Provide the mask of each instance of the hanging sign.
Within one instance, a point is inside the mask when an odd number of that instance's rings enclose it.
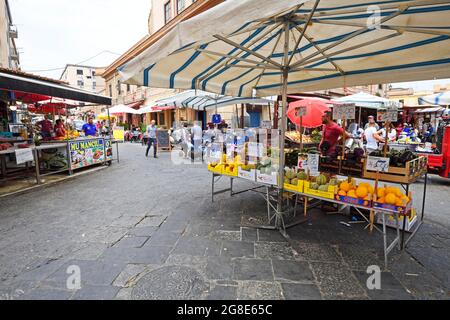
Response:
[[[252,157],[256,157],[260,158],[264,156],[263,151],[264,153],[264,144],[260,143],[253,142],[249,142],[248,145],[248,156]]]
[[[366,170],[369,171],[389,172],[389,168],[390,158],[368,156],[366,163]]]
[[[17,149],[15,150],[16,162],[19,166],[19,164],[24,164],[24,163],[33,161],[34,159],[33,155],[32,150],[31,148],[26,148],[24,149]]]
[[[318,175],[319,171],[319,154],[308,154],[307,166],[310,172],[310,175],[314,176]]]
[[[298,107],[294,110],[296,110],[296,115],[297,117],[301,117],[306,116],[307,112],[307,108],[305,107]]]
[[[213,124],[220,124],[222,121],[221,115],[219,114],[215,114],[212,116],[212,120]]]
[[[387,110],[378,110],[377,113],[377,122],[397,122],[398,120],[398,112],[397,110],[389,109]]]
[[[337,104],[339,105],[334,105],[333,110],[333,119],[335,120],[344,119],[349,120],[353,120],[355,119],[356,109],[355,104]]]

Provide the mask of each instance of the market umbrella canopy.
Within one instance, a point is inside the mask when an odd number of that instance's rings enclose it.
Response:
[[[200,90],[188,90],[183,92],[179,93],[167,98],[161,99],[155,102],[155,106],[163,107],[170,106],[177,107],[179,108],[184,107],[183,102],[189,99],[195,98],[206,97],[213,97],[218,95]]]
[[[162,88],[199,89],[224,95],[239,96],[253,96],[254,91],[259,97],[279,94],[283,85],[283,71],[287,72],[288,80],[287,91],[291,93],[360,85],[450,77],[450,32],[448,22],[450,11],[450,1],[436,0],[386,0],[382,1],[364,0],[229,0],[201,14],[181,23],[144,52],[119,69],[123,80],[128,83]]]
[[[381,97],[362,92],[356,94],[343,97],[336,99],[336,101],[344,103],[354,103],[358,107],[363,107],[377,109],[383,108],[389,105],[397,104],[399,107],[399,104],[394,101]]]
[[[297,108],[302,107],[306,107],[306,115],[302,117],[302,121],[301,125],[306,128],[314,128],[318,127],[322,125],[322,117],[325,112],[331,110],[328,105],[328,103],[319,98],[320,99],[306,99],[297,101],[290,104],[287,113],[288,118],[295,124],[300,127],[300,118],[297,114]]]
[[[275,102],[268,99],[252,98],[234,97],[226,96],[221,96],[217,98],[205,97],[199,97],[185,100],[183,103],[183,106],[197,110],[205,110],[211,108],[218,108],[227,106],[240,104],[257,105],[269,105]]]
[[[436,105],[450,105],[450,91],[446,91],[448,92],[444,92],[419,98],[419,102],[422,103]]]
[[[132,108],[128,106],[121,104],[122,105],[117,105],[109,109],[109,113],[112,114],[125,114],[123,113],[130,114],[140,114],[139,111]]]

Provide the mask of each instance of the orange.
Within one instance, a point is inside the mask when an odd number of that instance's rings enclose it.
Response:
[[[386,193],[384,188],[378,188],[377,191],[377,196],[378,198],[382,198],[384,197]]]
[[[395,194],[394,193],[391,193],[387,194],[385,198],[385,202],[388,204],[395,205],[397,201],[397,198]]]
[[[348,197],[357,198],[356,193],[354,190],[350,190],[347,194]]]
[[[366,186],[362,185],[360,185],[356,190],[356,194],[358,198],[364,198],[368,195],[368,191]]]
[[[371,194],[375,193],[374,192],[374,187],[372,185],[368,184],[368,188],[367,186],[368,190],[368,192]]]
[[[338,195],[343,196],[347,196],[347,193],[343,190],[339,190]]]
[[[397,201],[395,205],[398,206],[405,206],[405,205],[401,199],[397,199]]]
[[[376,201],[379,203],[384,204],[385,202],[385,198],[383,197],[381,198],[380,198]]]
[[[348,192],[351,188],[350,183],[349,185],[348,181],[345,181],[341,183],[340,188],[342,190],[346,192]]]

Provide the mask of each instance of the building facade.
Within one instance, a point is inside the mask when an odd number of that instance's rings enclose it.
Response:
[[[105,94],[113,98],[113,105],[122,104],[128,105],[137,109],[144,106],[151,106],[155,101],[172,96],[181,90],[176,90],[141,87],[121,83],[117,69],[152,45],[179,23],[211,8],[225,0],[152,0],[152,8],[149,14],[148,26],[149,33],[141,40],[105,69],[103,76],[105,80]],[[150,113],[141,116],[137,115],[124,116],[122,120],[130,125],[137,125],[142,122],[148,124],[151,120],[155,120],[159,126],[168,128],[172,127],[174,122],[183,121],[187,121],[191,122],[204,119],[204,115],[198,112],[189,109],[183,110],[167,110]]]
[[[101,76],[105,69],[91,66],[79,65],[71,64],[67,64],[65,68],[60,77],[60,80],[66,82],[71,86],[75,88],[99,94],[106,95],[105,79]],[[102,106],[90,107],[89,109],[98,114],[104,112],[106,107]],[[82,109],[77,111],[83,111]],[[84,104],[79,104],[82,106]]]
[[[13,23],[11,12],[8,0],[0,0],[0,67],[15,70],[20,70],[20,63],[19,54],[16,46],[15,39],[17,39],[18,35],[17,27]]]

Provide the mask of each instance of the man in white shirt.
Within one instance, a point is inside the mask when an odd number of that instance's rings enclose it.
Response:
[[[368,120],[369,120],[368,126],[367,127],[364,131],[364,136],[367,143],[366,144],[366,148],[367,154],[369,154],[374,151],[378,149],[378,142],[375,136],[378,130],[373,116],[369,116]]]
[[[200,122],[195,121],[192,130],[192,141],[191,158],[192,162],[193,162],[195,158],[195,154],[202,151],[202,147],[203,131],[199,123]]]

